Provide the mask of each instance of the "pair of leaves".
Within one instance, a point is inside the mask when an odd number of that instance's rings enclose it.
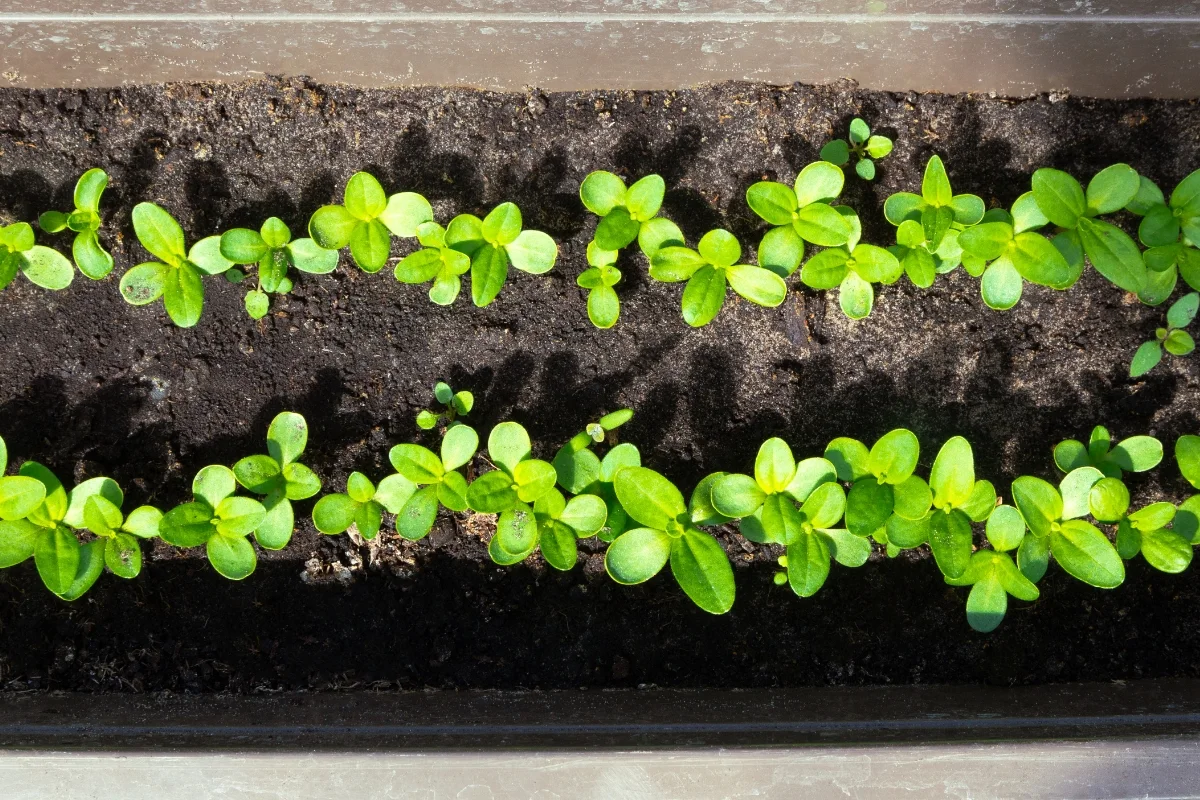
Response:
[[[1063,473],[1069,473],[1081,467],[1090,466],[1099,470],[1104,476],[1120,479],[1124,472],[1145,472],[1158,465],[1164,456],[1161,441],[1149,436],[1134,436],[1120,441],[1114,445],[1108,430],[1102,426],[1097,426],[1092,430],[1087,446],[1075,439],[1065,440],[1054,447],[1053,456],[1056,465]]]
[[[468,508],[466,479],[458,470],[473,458],[478,447],[479,439],[475,430],[466,425],[459,424],[447,428],[440,447],[440,456],[422,446],[414,444],[398,444],[391,449],[389,458],[397,473],[417,487],[396,512],[396,528],[398,535],[411,540],[419,540],[430,532],[435,521],[439,504],[452,511],[464,511]]]
[[[73,281],[74,271],[70,262],[60,253],[53,249],[36,244],[33,229],[28,223],[19,222],[0,228],[0,290],[6,288],[15,278],[17,274],[22,274],[35,285],[52,290],[65,289]]]
[[[475,306],[482,307],[494,301],[506,283],[510,265],[529,274],[543,274],[553,268],[558,254],[557,245],[550,236],[540,231],[523,229],[523,219],[519,208],[510,201],[497,206],[483,220],[471,214],[461,214],[451,221],[444,234],[444,243],[452,249],[465,254],[471,259],[470,267],[472,299]]]
[[[328,274],[337,266],[337,251],[322,248],[311,238],[292,240],[290,231],[284,222],[276,217],[269,217],[258,231],[246,228],[236,228],[222,234],[220,241],[220,254],[235,264],[258,264],[258,288],[246,294],[245,306],[249,315],[255,319],[261,319],[269,309],[268,293],[288,293],[292,285],[287,273],[290,267],[312,274]],[[231,270],[226,275],[240,280],[241,271]]]
[[[430,300],[436,304],[446,306],[451,305],[457,298],[461,290],[461,276],[471,268],[471,258],[465,253],[455,249],[447,244],[445,228],[431,221],[419,225],[415,234],[423,248],[407,256],[397,265],[394,273],[397,280],[409,284],[419,284],[433,281],[429,293]]]
[[[860,118],[853,118],[849,128],[849,140],[835,139],[823,146],[820,152],[821,159],[841,167],[848,163],[852,154],[856,157],[855,170],[859,177],[865,180],[873,180],[876,174],[875,161],[886,157],[893,149],[892,139],[879,135],[872,135],[869,125]]]
[[[1036,586],[1017,567],[1009,554],[992,550],[982,549],[972,554],[968,568],[958,577],[945,577],[946,582],[951,585],[972,587],[966,604],[967,620],[972,629],[984,633],[992,632],[1002,621],[1006,613],[1009,594],[1028,603],[1036,600],[1040,594]]]
[[[607,514],[606,504],[600,497],[590,494],[580,494],[568,500],[557,489],[551,488],[533,501],[532,506],[522,503],[500,515],[495,534],[489,542],[489,554],[495,563],[508,566],[523,561],[539,549],[548,564],[557,570],[566,571],[574,567],[578,560],[577,539],[594,535],[604,527]]]
[[[890,284],[895,283],[903,272],[903,268],[895,255],[886,249],[866,244],[856,244],[852,248],[840,247],[827,249],[814,256],[805,264],[801,274],[802,282],[814,289],[839,289],[839,305],[849,319],[863,319],[872,312],[874,300],[873,283]]]
[[[1182,276],[1192,289],[1200,291],[1200,251],[1195,248],[1200,239],[1200,169],[1185,177],[1172,193],[1169,202],[1158,187],[1145,176],[1141,176],[1139,189],[1133,200],[1126,206],[1126,210],[1143,217],[1138,230],[1139,239],[1148,248],[1143,254],[1143,260],[1146,265],[1148,284],[1154,284],[1156,291],[1152,293],[1145,290],[1139,295],[1147,304],[1155,305],[1166,300],[1174,289],[1177,277]]]
[[[368,173],[358,171],[349,179],[343,192],[343,204],[322,206],[311,217],[308,226],[309,235],[320,248],[336,251],[348,246],[353,260],[365,273],[379,272],[390,257],[392,236],[407,237],[415,236],[420,225],[433,220],[432,208],[427,200],[418,193],[405,192],[387,196],[378,180]]]
[[[747,203],[756,214],[773,226],[761,240],[758,251],[758,264],[785,279],[796,270],[803,259],[805,241],[825,248],[846,245],[854,234],[852,223],[831,204],[843,190],[845,176],[839,166],[823,161],[809,164],[798,174],[792,188],[777,182],[764,181],[753,184],[746,191]]]
[[[247,538],[267,520],[268,511],[263,504],[251,498],[235,495],[237,479],[233,470],[219,465],[211,465],[199,471],[193,481],[194,501],[176,507],[164,514],[159,527],[161,539],[174,546],[188,548],[204,545],[209,561],[219,574],[231,580],[241,580],[252,574],[257,564],[257,554]]]
[[[99,244],[98,231],[101,224],[99,213],[99,202],[108,182],[108,176],[102,169],[92,168],[83,173],[78,180],[73,193],[74,209],[70,212],[48,211],[39,216],[39,227],[49,233],[57,233],[68,229],[75,234],[72,245],[73,258],[81,273],[94,280],[102,279],[113,270],[113,257]]]
[[[620,177],[608,171],[593,171],[581,183],[579,192],[581,200],[587,209],[601,218],[593,238],[596,248],[609,256],[615,261],[616,253],[637,239],[644,226],[658,215],[665,195],[665,181],[657,174],[646,175],[628,187]]]
[[[884,209],[885,217],[898,228],[906,221],[916,222],[921,225],[924,241],[929,252],[936,252],[946,237],[952,233],[976,224],[982,219],[986,208],[982,199],[972,194],[954,194],[944,165],[940,157],[935,155],[928,162],[923,176],[921,194],[902,192],[889,196],[885,202]]]
[[[1195,350],[1194,338],[1184,328],[1192,322],[1200,308],[1200,293],[1192,292],[1180,298],[1168,310],[1166,327],[1157,329],[1155,340],[1143,343],[1136,352],[1131,363],[1130,376],[1136,378],[1147,373],[1161,361],[1164,350],[1175,356],[1186,356]]]
[[[238,483],[251,492],[264,497],[263,503],[268,515],[254,530],[256,540],[264,549],[279,550],[288,544],[294,531],[294,512],[292,501],[306,499],[315,495],[321,489],[321,481],[310,468],[298,462],[307,444],[308,430],[306,421],[302,415],[292,412],[282,412],[273,419],[267,433],[268,454],[249,456],[238,461],[232,469]]]
[[[362,538],[369,541],[376,537],[381,526],[384,512],[400,514],[408,502],[418,490],[416,485],[401,474],[393,474],[383,479],[377,487],[366,475],[356,471],[351,473],[346,483],[347,493],[326,495],[315,504],[312,514],[315,527],[322,533],[328,535],[341,534],[353,525]]]
[[[468,391],[454,392],[450,386],[444,382],[437,382],[434,387],[435,400],[445,408],[439,414],[426,409],[418,413],[416,420],[418,427],[424,430],[430,430],[436,427],[439,420],[444,419],[449,423],[453,424],[458,417],[468,415],[474,404],[474,395]]]
[[[620,270],[616,267],[616,252],[600,249],[594,241],[588,244],[587,255],[589,268],[579,275],[576,281],[578,286],[588,290],[587,308],[589,319],[597,328],[606,329],[613,327],[619,318],[620,310],[620,302],[615,287],[622,277]]]

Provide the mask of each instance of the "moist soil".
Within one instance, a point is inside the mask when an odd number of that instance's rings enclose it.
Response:
[[[1129,358],[1164,318],[1090,272],[1068,293],[1028,286],[1019,307],[1000,314],[983,306],[976,281],[958,270],[926,292],[903,281],[881,290],[872,316],[853,323],[840,314],[835,294],[796,289],[779,309],[763,309],[733,298],[707,328],[692,331],[679,318],[680,286],[650,282],[640,254],[623,254],[622,319],[611,332],[591,327],[576,280],[595,221],[578,201],[577,184],[593,168],[666,178],[665,212],[693,242],[714,226],[731,229],[751,251],[764,227],[745,207],[744,189],[760,178],[788,181],[858,114],[897,142],[872,184],[848,177],[845,199],[861,213],[865,242],[893,242],[881,205],[888,193],[919,188],[924,161],[937,152],[946,160],[954,188],[1006,206],[1027,189],[1034,168],[1053,165],[1084,177],[1121,160],[1169,188],[1198,165],[1200,112],[1195,103],[877,93],[848,84],[782,87],[730,84],[685,91],[496,94],[457,89],[361,90],[286,79],[231,85],[192,84],[75,91],[0,90],[0,214],[12,221],[67,207],[76,176],[93,165],[111,172],[102,236],[119,264],[111,277],[50,294],[20,279],[0,296],[0,428],[14,460],[39,459],[68,481],[104,474],[119,480],[132,504],[185,502],[198,468],[263,451],[267,423],[284,408],[304,413],[312,429],[305,461],[336,491],[352,469],[382,478],[392,443],[435,440],[413,424],[438,379],[475,392],[477,429],[512,418],[529,427],[542,458],[601,413],[628,406],[637,412],[620,436],[640,446],[645,462],[688,489],[711,470],[748,470],[761,440],[782,435],[803,456],[819,454],[835,435],[872,439],[899,425],[920,435],[927,467],[941,441],[960,433],[974,443],[978,475],[994,480],[1002,496],[1019,473],[1054,478],[1051,445],[1105,423],[1117,437],[1149,432],[1167,443],[1200,429],[1200,360],[1170,358],[1141,381],[1127,378]],[[804,601],[772,583],[776,551],[718,532],[736,567],[738,597],[732,613],[716,618],[694,608],[666,573],[640,587],[619,587],[605,576],[599,546],[583,541],[580,566],[561,574],[538,560],[502,569],[486,557],[489,519],[445,516],[426,540],[406,543],[386,528],[374,544],[316,534],[302,502],[296,538],[240,584],[219,578],[199,553],[148,547],[144,574],[130,582],[106,574],[83,600],[67,605],[43,589],[30,562],[0,573],[0,683],[6,690],[209,691],[376,688],[730,687],[910,683],[1034,683],[1200,675],[1200,571],[1165,576],[1134,560],[1120,589],[1093,590],[1052,567],[1034,604],[1015,602],[995,634],[974,634],[965,621],[966,590],[947,586],[922,550],[848,570],[835,565],[824,589]],[[339,199],[343,182],[359,168],[379,176],[388,191],[415,190],[431,198],[440,221],[515,200],[527,223],[561,242],[557,269],[543,277],[515,273],[495,304],[476,310],[465,296],[447,310],[429,303],[425,289],[357,271],[345,258],[332,276],[299,276],[294,293],[256,323],[241,310],[244,288],[208,278],[205,316],[193,330],[172,328],[161,306],[128,307],[116,291],[121,272],[147,258],[131,233],[130,208],[143,199],[163,204],[195,238],[280,215],[298,236],[316,207]],[[1135,498],[1182,500],[1189,493],[1170,458],[1154,473],[1130,478]]]

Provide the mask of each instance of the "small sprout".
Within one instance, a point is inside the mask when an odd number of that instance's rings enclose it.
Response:
[[[378,273],[387,261],[391,250],[391,236],[414,237],[420,225],[433,220],[432,207],[421,194],[407,192],[386,196],[378,180],[368,173],[359,172],[352,175],[345,187],[343,205],[324,205],[314,213],[308,224],[309,235],[318,246],[330,250],[339,250],[348,246],[355,264],[366,273]]]
[[[617,252],[599,249],[594,241],[588,244],[587,257],[590,267],[578,276],[577,285],[588,290],[587,308],[589,319],[597,328],[606,329],[613,327],[618,320],[620,312],[620,304],[618,295],[613,287],[621,280],[622,274],[615,264]]]
[[[43,288],[54,290],[65,289],[73,281],[74,271],[69,260],[56,250],[36,244],[33,229],[28,223],[18,222],[0,228],[0,290],[6,288],[20,272],[31,282]]]
[[[396,530],[399,535],[409,540],[419,540],[430,532],[436,519],[439,504],[449,510],[459,512],[467,510],[467,481],[459,469],[469,463],[477,451],[479,440],[476,431],[463,423],[446,428],[439,455],[422,446],[413,444],[398,444],[391,449],[389,459],[399,476],[412,487],[389,487],[395,499],[386,507],[396,513]]]
[[[1186,356],[1194,351],[1195,343],[1193,338],[1184,328],[1192,322],[1200,308],[1200,293],[1192,292],[1182,297],[1171,306],[1167,314],[1167,326],[1158,328],[1154,340],[1143,343],[1136,352],[1130,365],[1130,378],[1137,378],[1147,373],[1161,361],[1164,350],[1174,356]]]
[[[221,236],[212,236],[202,239],[187,250],[182,229],[167,211],[152,203],[144,202],[134,207],[132,216],[135,233],[144,248],[160,260],[139,264],[125,273],[120,282],[120,290],[126,302],[137,306],[150,304],[162,297],[169,317],[178,327],[193,327],[202,315],[204,299],[203,275],[223,274],[235,265],[221,253]]]
[[[773,226],[764,236],[758,248],[758,264],[784,279],[796,271],[803,258],[805,241],[825,248],[846,245],[854,235],[853,223],[830,203],[840,195],[844,185],[844,174],[840,168],[827,162],[816,162],[806,166],[797,176],[793,187],[770,181],[757,182],[748,188],[746,194],[747,203],[756,214]]]
[[[614,482],[616,475],[625,468],[641,466],[640,453],[634,444],[628,443],[615,444],[615,431],[631,419],[634,413],[629,409],[622,409],[602,416],[599,420],[588,424],[583,431],[571,438],[556,454],[552,462],[559,486],[569,493],[577,495],[586,493],[600,497],[606,504],[606,522],[598,532],[601,541],[610,542],[626,530],[629,524],[628,516],[616,497]],[[601,460],[590,447],[606,441],[612,446]]]
[[[286,294],[292,289],[292,281],[286,276],[290,266],[310,274],[328,274],[337,266],[337,251],[321,248],[311,237],[292,241],[290,229],[278,217],[269,217],[257,231],[245,228],[233,229],[222,234],[220,241],[220,254],[234,264],[258,264],[258,285],[245,296],[245,308],[252,319],[261,319],[269,309],[268,293]],[[225,273],[230,282],[237,283],[245,278],[243,270],[231,269]]]
[[[434,388],[435,400],[444,407],[442,411],[436,412],[429,410],[423,410],[417,414],[416,420],[418,427],[424,430],[430,430],[436,427],[438,423],[444,420],[450,426],[461,423],[457,421],[458,417],[468,415],[473,408],[474,400],[473,394],[468,391],[454,392],[449,385],[443,382],[438,382]]]
[[[657,280],[667,282],[687,281],[682,298],[682,311],[685,322],[692,327],[701,327],[714,319],[725,303],[727,285],[746,300],[764,307],[777,307],[786,299],[787,288],[782,278],[774,272],[762,267],[736,263],[741,259],[742,248],[734,234],[718,228],[702,236],[697,250],[680,246],[664,246],[652,257],[650,275]]]
[[[450,223],[445,232],[445,241],[448,246],[470,257],[472,300],[476,306],[483,307],[494,301],[506,282],[510,265],[530,274],[543,274],[553,268],[558,254],[557,244],[547,233],[534,230],[523,230],[523,217],[515,203],[505,202],[496,207],[482,220],[471,214],[459,214]]]
[[[1146,287],[1139,293],[1139,299],[1150,305],[1156,305],[1168,299],[1174,290],[1178,277],[1182,277],[1192,289],[1200,291],[1200,251],[1196,248],[1200,240],[1200,169],[1185,177],[1172,193],[1168,202],[1159,188],[1145,176],[1141,176],[1137,194],[1124,208],[1142,218],[1138,231],[1139,240],[1148,248],[1142,255],[1147,271]]]
[[[257,554],[247,537],[265,523],[269,511],[254,499],[233,495],[238,485],[234,471],[218,464],[200,469],[193,481],[194,500],[171,509],[162,518],[159,528],[161,539],[182,549],[205,545],[208,559],[219,574],[231,580],[241,580],[252,574],[257,564]]]
[[[801,273],[801,281],[812,289],[838,289],[840,307],[849,319],[860,319],[867,317],[873,309],[874,297],[873,283],[894,284],[904,272],[901,263],[893,253],[888,250],[868,244],[860,244],[861,225],[856,214],[849,207],[840,206],[836,208],[852,225],[852,235],[845,245],[824,249],[806,262]]]
[[[862,119],[857,117],[852,120],[849,130],[849,140],[835,139],[826,144],[820,151],[820,157],[825,161],[841,167],[849,162],[851,155],[855,157],[855,170],[859,177],[868,181],[873,180],[876,174],[876,161],[885,157],[894,149],[892,139],[879,135],[872,135],[868,124]]]
[[[268,454],[249,456],[238,461],[232,469],[238,483],[251,492],[264,497],[262,503],[267,515],[254,529],[255,540],[266,550],[280,550],[288,544],[294,531],[294,512],[291,501],[307,499],[320,491],[321,481],[311,469],[297,461],[307,445],[308,427],[303,415],[292,412],[284,412],[277,415],[270,424],[267,435]]]
[[[651,258],[656,250],[657,236],[654,231],[665,193],[665,183],[659,175],[653,174],[643,177],[628,188],[620,177],[608,171],[594,171],[588,175],[580,185],[580,198],[586,208],[601,218],[591,244],[606,256],[598,258],[606,263],[615,263],[617,252],[637,239],[646,257]]]
[[[1056,466],[1064,473],[1069,473],[1082,467],[1089,466],[1098,469],[1104,476],[1118,479],[1122,478],[1124,472],[1145,472],[1158,465],[1163,458],[1163,446],[1156,438],[1148,436],[1136,436],[1125,439],[1113,445],[1109,431],[1101,425],[1092,429],[1087,446],[1077,440],[1064,440],[1054,447],[1053,455]]]
[[[99,204],[101,196],[108,182],[108,176],[102,169],[94,168],[87,171],[78,179],[74,191],[74,210],[70,212],[49,211],[41,214],[38,221],[41,228],[48,233],[57,233],[67,229],[75,233],[72,248],[73,258],[81,273],[94,280],[102,279],[113,270],[113,257],[99,244],[98,233],[101,223]]]
[[[376,537],[381,526],[384,511],[394,514],[400,513],[408,501],[417,491],[416,485],[402,475],[394,474],[386,478],[377,486],[361,473],[353,471],[347,481],[347,493],[325,495],[315,504],[312,514],[315,527],[323,534],[336,535],[344,532],[353,525],[362,538],[369,541]]]
[[[435,222],[429,221],[417,227],[417,238],[423,248],[407,256],[397,265],[394,273],[397,280],[409,284],[418,284],[433,281],[428,297],[437,305],[450,306],[457,298],[461,288],[461,276],[471,268],[471,258],[466,254],[449,246],[446,241],[446,230]]]

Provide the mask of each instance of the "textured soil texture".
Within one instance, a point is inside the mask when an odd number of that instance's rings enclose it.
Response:
[[[1018,473],[1054,478],[1050,446],[1103,422],[1119,437],[1150,432],[1168,443],[1200,428],[1200,359],[1169,359],[1143,380],[1127,379],[1128,359],[1164,318],[1090,272],[1068,293],[1030,287],[1016,310],[991,312],[961,269],[924,292],[903,281],[882,291],[868,320],[848,322],[832,294],[796,289],[779,309],[766,310],[732,298],[713,325],[692,331],[679,318],[680,286],[650,282],[641,255],[623,255],[622,319],[612,332],[591,327],[576,279],[595,222],[578,201],[577,184],[592,169],[662,174],[669,186],[664,209],[693,242],[709,228],[727,226],[752,250],[763,228],[744,204],[745,187],[763,177],[787,181],[858,114],[898,143],[871,185],[849,177],[845,197],[862,215],[866,242],[893,242],[881,205],[890,192],[917,189],[928,156],[944,156],[954,188],[1006,206],[1027,188],[1034,168],[1053,165],[1083,177],[1121,160],[1169,188],[1199,164],[1200,110],[1194,103],[885,94],[846,85],[780,88],[731,84],[689,91],[506,95],[451,89],[368,91],[285,80],[233,85],[177,85],[63,92],[0,91],[0,216],[15,220],[67,205],[76,175],[94,165],[111,172],[102,234],[119,264],[111,277],[50,294],[20,279],[0,296],[0,428],[14,460],[40,459],[68,481],[109,474],[126,487],[130,503],[186,501],[195,470],[261,451],[268,421],[283,408],[303,412],[312,426],[306,462],[336,490],[354,468],[382,478],[391,444],[421,438],[412,420],[439,378],[476,393],[479,430],[511,417],[528,426],[543,458],[600,413],[628,405],[638,413],[621,435],[686,490],[710,470],[747,470],[762,439],[779,434],[801,455],[818,455],[831,437],[849,434],[869,441],[898,425],[919,433],[926,468],[943,439],[963,433],[975,446],[979,476],[993,479],[1003,496]],[[824,590],[806,601],[772,584],[775,552],[720,533],[737,567],[738,598],[732,613],[714,618],[694,608],[666,573],[638,588],[617,587],[603,574],[602,553],[585,541],[581,566],[563,575],[536,560],[505,570],[486,559],[487,521],[447,517],[419,544],[386,533],[371,547],[315,533],[299,503],[300,530],[286,551],[262,554],[258,572],[240,584],[223,580],[198,556],[155,548],[137,581],[105,575],[82,601],[65,605],[41,588],[31,563],[0,573],[0,687],[22,689],[242,691],[367,687],[785,686],[900,683],[1027,683],[1200,675],[1200,571],[1164,576],[1135,561],[1119,590],[1092,590],[1052,568],[1036,604],[1014,602],[996,634],[976,635],[965,624],[965,590],[946,586],[928,556],[918,552],[851,570],[835,566]],[[490,308],[432,306],[424,289],[342,265],[332,276],[300,276],[294,293],[260,323],[244,316],[241,288],[209,278],[204,319],[192,330],[173,329],[160,305],[134,309],[116,291],[121,271],[145,259],[128,222],[133,203],[152,199],[173,212],[193,238],[280,215],[299,236],[312,210],[339,197],[344,180],[358,168],[377,174],[388,191],[416,190],[432,198],[440,220],[515,200],[529,227],[549,231],[561,244],[559,266],[545,277],[517,273]],[[1188,492],[1170,458],[1155,473],[1130,479],[1137,498],[1182,500]]]

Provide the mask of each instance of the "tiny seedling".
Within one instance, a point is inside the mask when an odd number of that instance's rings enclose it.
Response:
[[[132,213],[134,230],[143,247],[160,261],[141,263],[125,273],[120,282],[120,290],[125,300],[134,306],[147,305],[163,297],[166,310],[173,323],[180,327],[193,327],[202,315],[204,299],[203,275],[223,274],[235,265],[220,252],[221,236],[210,236],[196,242],[188,251],[182,229],[169,213],[153,203],[143,202],[135,206]]]
[[[434,221],[421,223],[417,228],[416,235],[423,248],[405,257],[396,267],[394,274],[398,281],[408,284],[418,284],[433,281],[429,293],[430,301],[443,306],[451,305],[457,298],[461,289],[461,277],[471,268],[471,259],[467,254],[448,246],[446,239],[446,230]]]
[[[222,234],[220,241],[220,254],[236,265],[258,264],[258,286],[245,295],[245,308],[252,319],[261,319],[268,312],[270,304],[268,293],[286,294],[291,291],[293,284],[287,274],[290,267],[312,274],[328,274],[337,266],[337,251],[321,248],[311,237],[292,241],[290,229],[278,217],[269,217],[258,231],[245,228],[233,229]],[[244,279],[245,273],[234,267],[225,273],[227,279],[236,283]]]
[[[515,203],[505,202],[496,207],[483,219],[471,214],[461,214],[452,219],[445,233],[446,245],[471,257],[471,278],[472,300],[476,306],[483,307],[494,301],[506,282],[510,265],[529,274],[543,274],[553,268],[558,254],[557,244],[547,233],[534,230],[523,230],[523,217]]]
[[[1106,477],[1094,483],[1088,495],[1089,512],[1097,521],[1117,526],[1116,551],[1122,559],[1131,560],[1141,553],[1147,562],[1156,569],[1172,574],[1184,571],[1192,561],[1194,543],[1200,543],[1200,539],[1192,541],[1198,532],[1193,529],[1185,533],[1168,528],[1176,518],[1177,510],[1173,504],[1165,502],[1155,503],[1130,513],[1130,494],[1125,485],[1118,478]],[[1187,528],[1186,521],[1181,519],[1181,528]]]
[[[1073,439],[1062,441],[1054,447],[1053,456],[1056,465],[1063,473],[1069,473],[1081,467],[1090,466],[1099,470],[1104,476],[1119,479],[1123,476],[1123,472],[1145,472],[1158,465],[1163,458],[1163,448],[1160,441],[1150,436],[1134,436],[1113,444],[1109,431],[1104,426],[1096,426],[1092,431],[1087,445]]]
[[[1100,215],[1113,213],[1122,209],[1135,199],[1140,187],[1140,178],[1132,168],[1125,164],[1116,164],[1102,170],[1089,182],[1086,193],[1078,181],[1066,172],[1049,168],[1037,169],[1032,178],[1033,194],[1041,211],[1048,220],[1063,230],[1076,249],[1081,249],[1096,270],[1115,285],[1129,292],[1142,293],[1147,284],[1147,269],[1137,245],[1125,232],[1108,222],[1098,219]]]
[[[142,567],[142,554],[139,540],[158,538],[163,513],[153,506],[142,506],[135,509],[126,517],[121,510],[122,493],[117,485],[106,478],[88,480],[74,490],[72,496],[82,488],[95,481],[96,491],[87,493],[82,510],[82,520],[85,527],[104,542],[104,560],[110,571],[122,578],[131,579],[139,575]],[[70,508],[66,520],[69,525],[76,521]]]
[[[665,192],[665,183],[659,175],[653,174],[643,177],[627,188],[625,182],[618,176],[608,171],[594,171],[588,175],[580,185],[580,198],[586,208],[601,218],[593,238],[593,243],[597,249],[611,256],[610,264],[616,261],[616,253],[640,237],[660,212]],[[647,259],[653,252],[646,252]]]
[[[758,264],[785,279],[798,268],[803,258],[805,241],[822,247],[835,247],[847,244],[853,235],[852,223],[830,203],[840,195],[844,185],[844,174],[840,168],[827,162],[816,162],[806,166],[797,176],[793,187],[769,181],[755,183],[747,189],[746,200],[751,209],[773,227],[765,234],[758,247]]]
[[[392,235],[403,237],[416,236],[419,225],[433,220],[432,206],[421,194],[405,192],[387,196],[378,180],[367,172],[357,172],[348,180],[343,195],[343,205],[324,205],[314,213],[308,224],[309,236],[322,248],[335,251],[349,246],[352,259],[366,273],[376,273],[382,269],[390,256]]]
[[[65,289],[73,281],[74,271],[69,260],[56,250],[36,244],[33,229],[28,223],[18,222],[0,228],[0,290],[6,288],[15,278],[18,273],[22,274],[31,282],[40,287],[52,290]]]
[[[618,584],[631,585],[643,583],[658,574],[669,561],[675,579],[690,599],[703,610],[715,614],[724,614],[732,607],[735,596],[735,583],[731,565],[723,549],[716,539],[699,529],[693,519],[696,512],[705,513],[694,502],[689,509],[678,489],[661,474],[643,467],[627,467],[617,472],[614,482],[617,498],[630,517],[643,526],[626,531],[615,539],[608,548],[605,557],[606,571]]]
[[[99,244],[98,233],[101,223],[99,204],[101,196],[108,183],[108,176],[103,169],[94,168],[83,173],[76,183],[73,196],[75,208],[70,212],[48,211],[39,216],[39,226],[48,233],[58,233],[67,229],[75,233],[72,248],[73,258],[81,273],[94,280],[102,279],[113,270],[113,257]]]
[[[498,520],[496,533],[489,544],[489,554],[496,564],[511,565],[524,560],[540,548],[545,561],[554,568],[563,571],[573,568],[578,560],[577,540],[596,535],[605,525],[607,509],[604,500],[594,494],[583,494],[567,499],[556,489],[552,488],[533,502],[531,506],[500,514],[503,524]]]
[[[589,318],[597,328],[606,329],[613,327],[618,320],[620,312],[620,304],[618,295],[613,287],[621,280],[622,274],[615,265],[617,252],[599,249],[595,242],[590,242],[587,249],[587,259],[590,267],[579,275],[576,282],[581,288],[588,289],[587,309]]]
[[[669,246],[659,249],[651,260],[650,277],[663,282],[686,282],[682,299],[682,314],[686,323],[694,328],[704,326],[714,319],[724,305],[727,286],[748,301],[764,307],[778,307],[787,296],[787,286],[779,275],[767,268],[737,263],[743,254],[741,245],[733,234],[722,229],[707,232],[701,239],[697,251],[687,247]]]
[[[835,139],[827,143],[820,151],[820,157],[825,161],[841,167],[846,165],[853,155],[855,162],[855,171],[860,178],[869,181],[876,177],[876,161],[885,158],[894,149],[892,140],[884,136],[871,134],[870,128],[864,120],[856,117],[852,121],[849,128],[849,140]]]
[[[1037,600],[1040,593],[1034,582],[1024,575],[1014,562],[1011,552],[1020,546],[1026,535],[1026,526],[1019,512],[1013,506],[997,506],[987,520],[986,534],[992,549],[980,549],[972,554],[966,570],[958,577],[944,577],[948,584],[958,586],[971,586],[966,606],[968,623],[972,629],[984,633],[992,632],[1002,621],[1006,613],[1009,594],[1028,603]]]
[[[610,542],[628,528],[628,516],[617,500],[613,483],[618,472],[626,467],[641,466],[640,453],[635,445],[628,443],[616,443],[616,430],[632,418],[633,412],[629,409],[621,409],[603,416],[570,439],[556,454],[552,462],[559,484],[566,492],[577,495],[585,493],[599,496],[607,504],[606,522],[599,532],[601,541]],[[611,446],[602,459],[590,448],[594,445],[605,443]]]
[[[838,206],[838,210],[843,211],[852,224],[852,235],[845,245],[825,249],[808,260],[801,271],[801,282],[813,289],[839,289],[839,306],[849,319],[860,319],[867,317],[873,309],[874,297],[873,283],[894,284],[904,272],[901,263],[893,253],[883,248],[859,243],[862,225],[850,209]]]
[[[1138,231],[1139,240],[1148,248],[1142,255],[1147,271],[1147,287],[1138,295],[1145,303],[1153,305],[1163,302],[1170,297],[1180,276],[1194,290],[1200,291],[1200,251],[1196,248],[1200,240],[1200,169],[1185,177],[1172,193],[1169,202],[1158,187],[1145,176],[1141,176],[1138,193],[1125,209],[1142,217]]]
[[[419,412],[416,418],[417,426],[423,430],[432,430],[443,420],[449,427],[460,423],[458,417],[468,415],[474,406],[474,395],[468,391],[454,392],[450,386],[442,381],[434,385],[434,393],[436,401],[443,406],[443,410],[437,412],[425,409]]]
[[[1137,378],[1152,370],[1161,361],[1164,350],[1174,356],[1187,356],[1195,350],[1195,340],[1184,328],[1193,321],[1200,306],[1200,293],[1192,292],[1180,298],[1168,310],[1166,321],[1168,325],[1157,329],[1154,340],[1143,343],[1136,352],[1130,365],[1130,377]]]
[[[237,485],[235,473],[225,466],[213,465],[200,469],[193,481],[194,500],[171,509],[163,516],[159,526],[160,537],[169,544],[183,548],[205,546],[208,559],[218,573],[231,580],[241,580],[252,574],[257,564],[257,553],[247,537],[266,521],[268,512],[261,503],[253,499],[234,495]]]
[[[400,474],[393,474],[383,479],[377,487],[366,475],[356,471],[351,473],[346,483],[347,493],[326,495],[315,504],[312,514],[315,527],[322,533],[328,535],[341,534],[353,525],[362,538],[369,541],[376,537],[381,526],[384,511],[397,515],[417,490],[416,485]]]
[[[442,441],[439,455],[422,446],[414,444],[398,444],[391,449],[389,458],[397,473],[412,483],[415,488],[396,513],[396,530],[399,535],[409,540],[419,540],[430,532],[436,519],[439,504],[449,510],[459,512],[467,510],[467,481],[459,469],[470,462],[477,450],[479,441],[476,431],[463,423],[446,428]]]
[[[306,421],[302,415],[292,412],[282,412],[273,419],[267,433],[268,454],[249,456],[238,461],[232,469],[238,483],[251,492],[264,497],[262,503],[267,516],[255,526],[254,533],[256,540],[265,550],[280,550],[288,544],[294,531],[294,511],[291,502],[310,498],[320,491],[321,481],[311,469],[297,461],[307,445],[308,430]]]

